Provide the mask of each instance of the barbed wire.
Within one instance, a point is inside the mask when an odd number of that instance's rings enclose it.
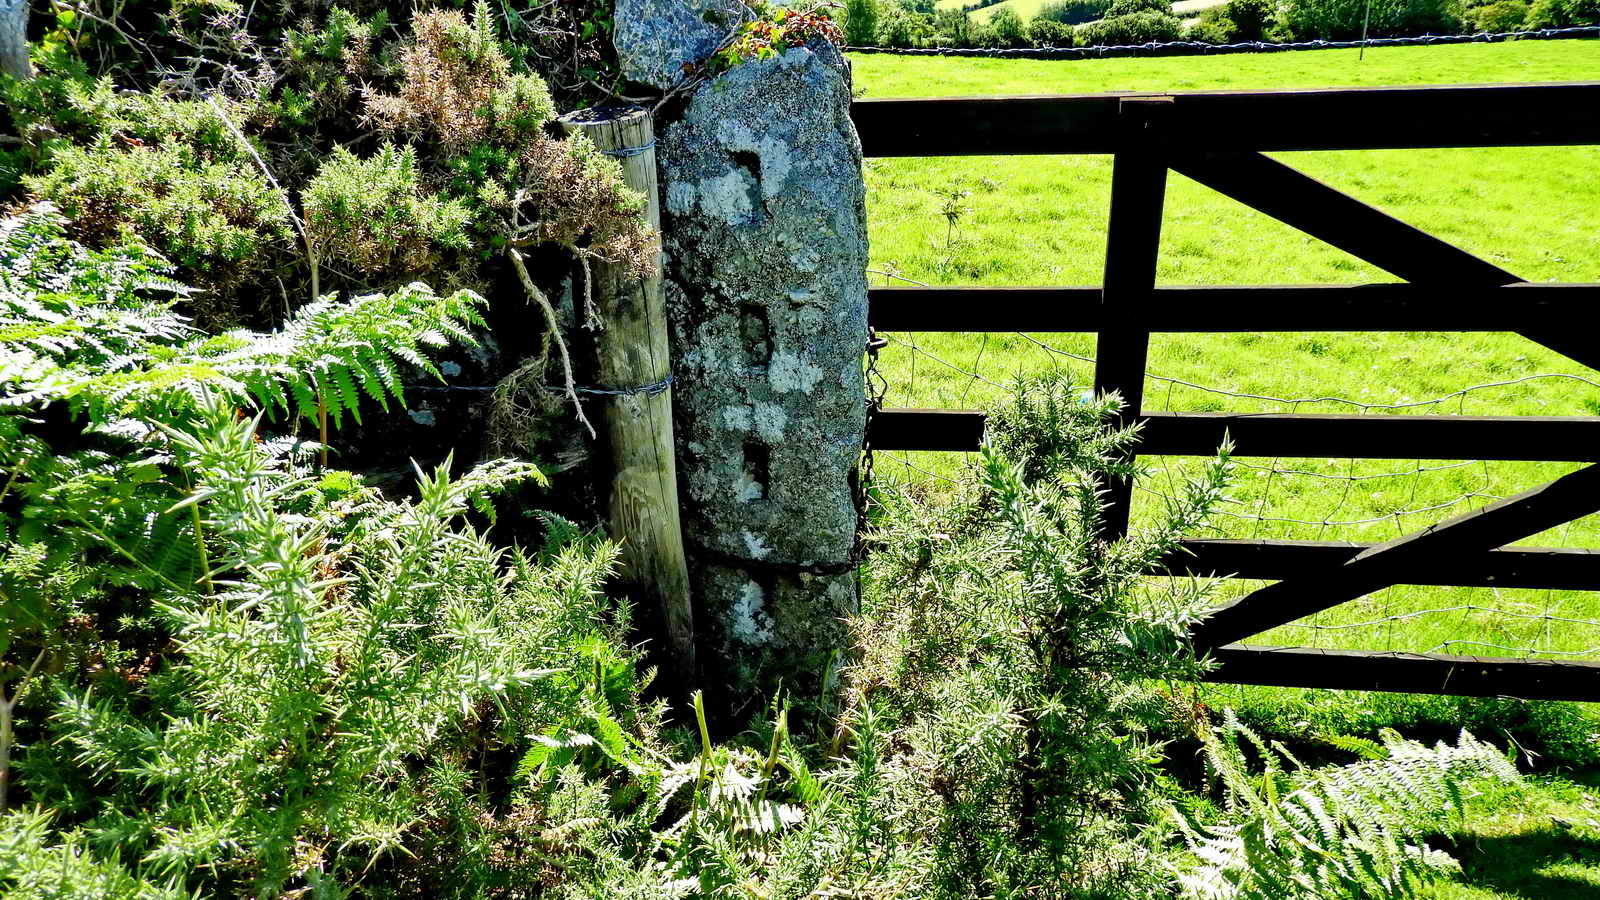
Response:
[[[1385,538],[1402,536],[1533,485],[1504,489],[1539,464],[1416,460],[1410,467],[1380,460],[1234,460],[1245,477],[1236,487],[1242,497],[1219,508],[1208,533],[1233,538],[1275,538],[1351,541],[1370,538],[1372,529],[1383,527]],[[1524,658],[1600,658],[1600,592],[1394,586],[1284,626],[1252,642],[1290,642],[1305,634],[1313,647],[1399,652],[1435,652],[1469,648]],[[1247,404],[1275,404],[1292,413],[1320,405],[1338,405],[1372,415],[1406,415],[1409,410],[1426,409],[1441,414],[1465,414],[1468,398],[1487,391],[1542,385],[1566,385],[1595,393],[1586,406],[1600,405],[1600,379],[1569,372],[1542,372],[1467,385],[1427,398],[1377,402],[1333,394],[1295,397],[1208,384],[1147,370],[1146,408],[1180,412],[1188,391]],[[993,368],[1013,358],[993,351],[988,334],[974,335],[971,362],[909,334],[880,334],[886,341],[885,355],[899,354],[903,381],[891,380],[891,392],[921,399],[929,389],[918,380],[935,377],[934,393],[964,405],[974,388],[993,401],[1010,387]],[[1020,374],[1066,365],[1074,369],[1094,366],[1095,355],[1068,349],[1046,335],[1006,331]],[[1161,457],[1135,485],[1139,503],[1164,504],[1178,495],[1194,459]],[[908,479],[954,484],[948,463],[931,454],[900,452],[882,455]],[[1220,600],[1253,590],[1263,582],[1228,578]],[[875,275],[911,284],[923,284],[895,273],[874,270]],[[1566,524],[1559,545],[1568,546],[1574,523]],[[1207,410],[1215,410],[1215,400],[1204,400]],[[1080,383],[1092,383],[1086,371]]]

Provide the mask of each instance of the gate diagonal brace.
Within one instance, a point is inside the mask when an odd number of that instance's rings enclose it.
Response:
[[[1524,282],[1518,276],[1258,152],[1197,152],[1170,156],[1168,164],[1173,170],[1412,283],[1452,286],[1508,285]],[[1593,369],[1600,369],[1600,347],[1593,341],[1548,331],[1518,333]]]
[[[1455,565],[1464,556],[1481,554],[1600,510],[1600,463],[1586,467],[1554,481],[1414,533],[1369,548],[1334,568],[1314,571],[1267,586],[1218,609],[1194,628],[1192,634],[1197,650],[1214,649],[1401,582],[1418,569]]]

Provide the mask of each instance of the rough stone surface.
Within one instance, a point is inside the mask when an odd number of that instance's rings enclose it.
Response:
[[[29,61],[26,35],[30,5],[28,0],[0,0],[0,73],[18,79],[26,79],[32,76],[31,65]]]
[[[798,690],[844,642],[844,619],[857,605],[855,576],[848,568],[856,525],[853,488],[865,424],[862,356],[866,333],[866,224],[860,145],[849,118],[850,90],[847,65],[834,47],[822,44],[739,66],[700,87],[657,141],[663,183],[667,297],[672,320],[680,474],[703,660],[713,685],[741,695],[779,680]]]
[[[682,80],[684,64],[698,62],[710,56],[738,23],[744,7],[740,0],[616,0],[614,19],[616,25],[613,40],[624,75],[630,80],[663,89],[672,87]]]

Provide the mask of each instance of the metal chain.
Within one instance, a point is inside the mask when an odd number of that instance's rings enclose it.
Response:
[[[866,413],[863,445],[855,498],[857,521],[855,540],[851,558],[858,564],[866,557],[865,535],[868,523],[868,511],[874,476],[875,456],[871,442],[872,428],[877,412],[882,408],[888,385],[887,380],[878,369],[879,351],[887,345],[887,339],[869,327],[865,349],[866,361],[864,384],[866,391]]]

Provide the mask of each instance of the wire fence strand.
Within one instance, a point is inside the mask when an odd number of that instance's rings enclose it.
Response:
[[[1389,460],[1237,458],[1235,495],[1216,515],[1204,536],[1375,543],[1403,536],[1565,473],[1560,463],[1493,463],[1481,460],[1416,460],[1409,466]],[[1600,591],[1518,590],[1397,585],[1287,625],[1256,640],[1330,648],[1574,659],[1600,658]],[[960,343],[909,334],[885,334],[884,366],[890,373],[890,405],[970,405],[1001,401],[1015,375],[1067,371],[1078,384],[1091,385],[1094,354],[1062,345],[1060,336],[1010,332],[968,336]],[[1600,379],[1572,372],[1541,372],[1453,387],[1424,398],[1363,399],[1333,393],[1299,396],[1208,383],[1147,370],[1146,410],[1246,412],[1237,405],[1269,405],[1291,413],[1332,406],[1368,415],[1468,414],[1468,400],[1499,391],[1577,390],[1583,409],[1600,409]],[[1145,458],[1146,474],[1137,481],[1134,515],[1159,509],[1177,495],[1199,459],[1177,457]],[[955,483],[952,455],[902,452],[882,455],[879,472],[894,469],[909,480],[943,484]],[[1590,517],[1533,540],[1540,545],[1571,546],[1570,540],[1596,542],[1600,517]],[[1219,600],[1241,595],[1264,582],[1228,579]],[[913,279],[879,271],[881,277],[918,285]],[[1574,402],[1573,397],[1550,399],[1537,396],[1538,402]]]

